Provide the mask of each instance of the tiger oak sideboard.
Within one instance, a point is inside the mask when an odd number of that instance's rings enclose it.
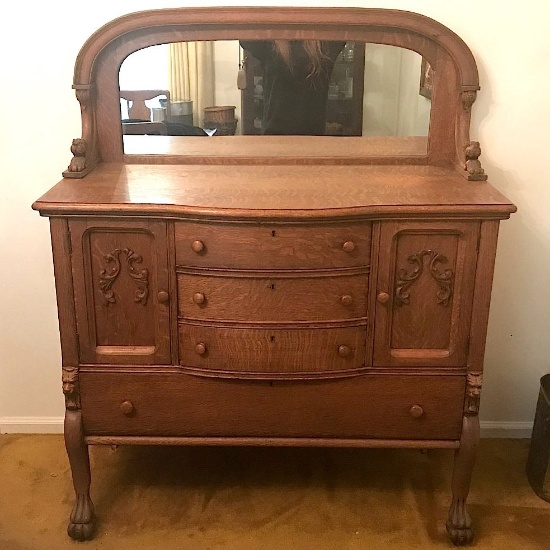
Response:
[[[396,10],[340,8],[183,8],[132,13],[103,26],[84,44],[75,65],[74,86],[81,108],[84,133],[71,146],[74,156],[62,180],[32,206],[50,220],[62,350],[63,390],[66,402],[65,439],[77,497],[67,531],[74,540],[91,539],[96,525],[90,490],[89,444],[230,445],[441,448],[454,449],[455,459],[447,530],[454,545],[471,543],[473,530],[466,503],[479,435],[478,417],[484,349],[499,222],[516,210],[488,181],[480,162],[480,144],[469,139],[470,114],[480,83],[471,51],[455,33],[425,16]],[[428,136],[216,136],[122,135],[118,73],[122,61],[133,52],[157,43],[223,40],[348,40],[395,46],[418,52],[431,66],[431,112]]]

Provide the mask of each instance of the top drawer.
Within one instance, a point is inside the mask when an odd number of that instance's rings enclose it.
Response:
[[[371,238],[371,223],[323,223],[303,225],[293,224],[228,224],[177,222],[175,225],[176,259],[178,265],[214,268],[243,269],[325,269],[364,266],[369,265]]]

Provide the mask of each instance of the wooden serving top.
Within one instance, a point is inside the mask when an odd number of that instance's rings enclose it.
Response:
[[[101,164],[83,179],[63,179],[32,206],[43,215],[69,215],[115,213],[120,215],[193,216],[248,218],[301,218],[368,217],[372,218],[441,216],[454,217],[508,218],[517,208],[487,182],[467,180],[453,169],[428,166],[286,165],[144,165],[146,164]]]

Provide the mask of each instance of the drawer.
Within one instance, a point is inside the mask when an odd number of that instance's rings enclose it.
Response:
[[[178,222],[175,226],[176,260],[178,265],[238,269],[305,269],[338,268],[369,265],[371,239],[371,223],[342,223],[301,225],[293,224],[226,224]]]
[[[464,376],[408,376],[368,375],[330,380],[273,382],[209,378],[183,374],[81,373],[79,378],[84,427],[87,435],[254,437],[311,437],[409,439],[459,439],[461,430],[465,380]]]
[[[179,315],[185,318],[207,320],[223,319],[259,322],[264,321],[286,322],[305,321],[342,320],[366,317],[366,298],[368,278],[366,274],[338,276],[327,276],[273,277],[260,275],[241,277],[186,274],[178,274],[178,305]]]
[[[365,367],[366,326],[309,329],[293,328],[231,328],[182,323],[179,327],[180,355],[180,365],[228,373],[252,373],[289,374],[342,371]]]

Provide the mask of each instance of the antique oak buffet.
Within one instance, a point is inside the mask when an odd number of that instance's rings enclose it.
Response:
[[[470,114],[479,86],[475,60],[465,43],[446,27],[424,16],[395,10],[332,8],[202,8],[158,10],[131,14],[103,26],[84,45],[75,63],[74,88],[82,109],[83,135],[71,146],[74,156],[62,180],[32,206],[50,219],[63,359],[63,390],[66,401],[65,438],[77,497],[67,533],[78,541],[92,538],[95,526],[88,452],[89,444],[238,445],[445,448],[456,450],[447,532],[455,545],[472,541],[472,523],[465,506],[479,434],[478,414],[486,330],[499,222],[515,211],[515,206],[488,184],[479,160],[479,143],[469,141]],[[143,152],[135,135],[123,146],[119,105],[118,70],[126,55],[155,43],[223,39],[352,40],[403,47],[420,53],[434,69],[429,136],[425,138],[388,138],[305,136],[158,137],[166,140],[165,155]]]

